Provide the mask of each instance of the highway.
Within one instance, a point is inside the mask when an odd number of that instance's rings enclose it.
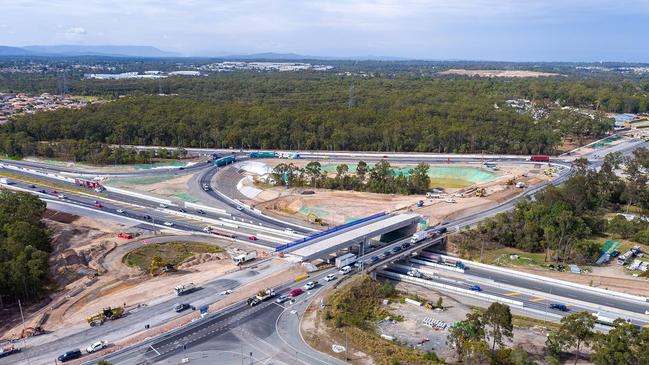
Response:
[[[277,337],[282,331],[281,323],[291,323],[283,333],[295,335],[296,325],[286,311],[275,309],[276,304],[268,303],[263,306],[264,310],[259,310],[262,306],[250,308],[244,307],[233,308],[237,313],[217,313],[206,327],[195,328],[191,325],[179,329],[184,335],[172,340],[168,338],[156,338],[151,341],[160,340],[161,350],[159,355],[146,352],[141,353],[145,358],[159,356],[165,359],[179,360],[178,356],[183,356],[188,350],[193,348],[196,354],[205,353],[210,347],[204,344],[218,344],[231,342],[230,349],[222,351],[222,355],[212,354],[207,357],[209,362],[215,356],[233,356],[242,342],[246,343],[251,339],[245,334],[241,335],[238,340],[232,338],[233,328],[245,328],[249,331],[256,331],[257,327],[253,323],[261,323],[260,320],[277,317],[279,325],[276,326],[275,330],[259,328],[257,334],[255,345],[260,349],[265,349],[265,359],[272,358],[280,363],[293,363],[290,359],[277,354],[281,352],[291,353],[285,349],[297,349],[298,355],[310,353],[311,359],[316,362],[303,362],[307,363],[318,363],[317,361],[324,363],[331,363],[331,359],[327,359],[325,355],[311,349],[298,338],[286,339],[276,343],[268,342],[274,345],[263,344],[269,339],[261,334],[270,331]],[[94,197],[76,193],[65,193],[67,199],[56,199],[47,188],[18,183],[17,187],[37,192],[44,189],[46,193],[41,193],[41,197],[53,203],[76,205],[85,209],[116,215],[122,215],[126,218],[138,220],[145,224],[154,225],[161,229],[166,226],[159,226],[161,222],[169,221],[174,223],[174,229],[195,233],[201,232],[204,224],[199,221],[193,222],[193,216],[186,220],[174,214],[170,215],[154,203],[145,199],[141,200],[128,196],[113,193],[102,195],[106,201],[101,201],[103,208],[97,209],[94,205]],[[215,168],[205,168],[203,171],[199,170],[200,177],[197,181],[202,185],[206,183],[213,187],[211,192],[206,192],[214,201],[227,208],[228,212],[240,215],[253,222],[260,222],[269,228],[281,229],[285,226],[282,222],[269,217],[267,221],[259,221],[260,217],[265,217],[249,209],[237,209],[237,202],[219,191],[222,187],[213,185],[214,176],[219,170]],[[87,345],[88,339],[100,334],[90,334],[84,331],[85,335],[71,335],[62,339],[64,342],[49,342],[51,347],[44,343],[39,344],[39,337],[30,339],[30,349],[26,349],[25,354],[31,351],[44,359],[48,356],[52,358],[55,351],[65,351],[60,345],[66,345],[78,347]],[[511,208],[518,199],[523,199],[546,187],[538,186],[527,189],[524,193],[517,197],[485,211],[476,213],[450,222],[445,222],[444,226],[451,228],[460,228],[477,222],[487,217]],[[373,252],[368,252],[363,259],[369,266],[377,267],[390,260],[394,260],[394,256],[385,255],[386,252],[392,252],[396,246],[401,246],[405,240],[384,246]],[[216,280],[209,285],[214,287],[208,291],[200,291],[195,295],[208,294],[205,298],[206,303],[212,300],[219,300],[214,295],[230,285],[241,285],[241,280],[235,279],[236,283],[229,282],[229,277]],[[173,298],[168,298],[169,302],[144,309],[141,315],[149,319],[149,312],[160,315],[169,311],[165,305],[169,306],[173,302]],[[563,168],[560,175],[551,183],[556,185],[566,180],[573,172],[568,168]],[[518,285],[529,286],[536,285],[536,282],[506,282],[507,278],[503,278],[503,285]],[[628,153],[642,144],[636,144],[631,147],[618,148],[617,150]],[[254,242],[273,248],[277,243],[261,240]],[[185,350],[178,347],[178,338],[185,338],[189,340],[185,344]],[[139,345],[123,351],[134,351],[139,354],[143,348]],[[419,160],[411,157],[405,157],[394,160],[400,162]],[[136,332],[141,323],[132,323],[128,324],[134,326],[131,333]],[[223,217],[209,213],[205,215],[210,218],[220,219]],[[268,356],[273,352],[268,349],[284,349],[274,355]],[[239,323],[228,322],[228,318],[236,318],[240,319]],[[132,206],[141,205],[146,213],[139,211]],[[121,358],[116,358],[117,363],[131,363]],[[348,158],[358,160],[356,154],[350,153]],[[425,244],[431,242],[425,242],[420,246],[408,250],[420,249]],[[249,227],[242,227],[241,232],[248,232]],[[486,279],[481,274],[477,274],[475,278]],[[226,361],[223,363],[237,363],[240,361]],[[328,272],[323,272],[316,277],[321,277]],[[117,209],[123,209],[125,213],[119,213]],[[278,288],[285,291],[289,286]],[[176,336],[173,332],[165,335]],[[373,260],[375,256],[379,257],[378,261]],[[202,336],[197,335],[193,332],[200,332]],[[121,208],[124,203],[128,209]],[[110,324],[116,324],[121,321],[116,321]],[[196,212],[194,216],[201,218]],[[7,161],[4,163],[13,163],[13,161]],[[56,184],[62,184],[57,179]],[[306,229],[300,232],[308,233]],[[146,214],[152,218],[145,218]],[[137,311],[132,318],[136,318]],[[488,158],[484,160],[497,160]],[[241,361],[240,354],[237,359]],[[99,329],[110,327],[103,326]],[[510,160],[516,160],[509,156]],[[409,253],[404,249],[403,253]],[[50,336],[42,336],[43,339]],[[470,158],[475,160],[475,156]],[[479,269],[474,272],[479,273]],[[300,311],[295,311],[299,315]]]

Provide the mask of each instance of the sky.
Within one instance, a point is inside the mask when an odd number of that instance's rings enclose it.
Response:
[[[0,0],[0,45],[15,46],[69,44],[96,45],[148,45],[187,56],[212,56],[269,52],[338,57],[379,56],[441,60],[562,61],[610,61],[649,62],[649,0],[326,0]]]

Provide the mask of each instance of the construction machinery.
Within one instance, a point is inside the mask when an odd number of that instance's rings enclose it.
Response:
[[[114,320],[122,317],[125,313],[125,309],[120,307],[116,308],[107,307],[100,312],[94,315],[87,317],[87,321],[91,327],[102,325],[105,321],[110,320]]]
[[[478,197],[485,197],[487,194],[487,192],[485,188],[478,188],[475,192],[475,196]]]

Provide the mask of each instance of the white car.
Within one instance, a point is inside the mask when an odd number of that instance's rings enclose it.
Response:
[[[232,293],[233,291],[230,289],[228,289],[219,293],[221,295],[228,295]]]
[[[170,226],[170,227],[174,225],[174,224],[173,222],[165,221],[163,224],[166,226]]]
[[[336,276],[334,274],[330,274],[325,277],[325,281],[327,281],[328,282],[336,279]]]
[[[122,214],[123,214],[126,212],[122,209],[117,209],[116,212]]]
[[[239,205],[239,206],[236,207],[237,210],[242,211],[244,208],[243,207]]]
[[[167,205],[163,203],[161,203],[158,205],[162,208],[167,208]]]
[[[290,228],[285,228],[284,231],[288,233],[294,233],[294,230]]]
[[[97,341],[86,348],[86,352],[90,354],[101,350],[107,347],[108,345],[107,341]]]
[[[352,270],[353,269],[349,266],[343,266],[339,272],[341,275],[345,275],[351,272]]]
[[[307,282],[304,286],[305,291],[306,290],[310,290],[314,288],[316,286],[317,282],[318,281],[309,281],[311,282]]]

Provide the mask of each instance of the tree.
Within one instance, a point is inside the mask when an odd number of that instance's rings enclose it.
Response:
[[[310,181],[310,185],[316,187],[317,189],[317,184],[321,177],[321,166],[320,162],[316,161],[312,161],[307,164],[304,170],[307,176],[309,177]]]
[[[621,319],[614,321],[614,328],[606,334],[602,334],[597,337],[593,345],[594,352],[592,358],[593,362],[598,365],[643,365],[647,364],[647,339],[649,335],[647,329],[643,329],[643,334],[632,324],[628,323]]]
[[[469,352],[469,348],[473,348],[475,344],[470,345],[471,342],[484,342],[485,333],[481,314],[476,312],[467,313],[466,320],[456,322],[451,326],[447,339],[447,343],[450,347],[454,348],[458,357],[461,362],[464,358],[466,353]]]
[[[423,162],[418,164],[415,168],[409,170],[410,193],[418,194],[422,194],[427,192],[430,185],[430,176],[429,178],[428,173],[430,166],[426,163]]]
[[[592,314],[585,312],[573,313],[561,319],[561,325],[557,331],[550,334],[546,341],[546,345],[553,353],[557,354],[571,348],[575,348],[575,365],[579,357],[582,346],[589,346],[595,335],[593,331],[595,323],[595,318]]]
[[[363,182],[369,170],[367,163],[362,160],[358,162],[356,169],[356,174],[360,181]]]
[[[501,348],[504,344],[504,339],[507,338],[511,340],[513,336],[513,328],[511,312],[509,306],[496,302],[494,302],[488,307],[483,316],[482,319],[485,329],[485,333],[487,337],[491,338],[492,342],[491,350],[494,354],[497,345]]]
[[[151,260],[149,267],[150,269],[150,275],[154,275],[159,272],[162,268],[163,267],[167,265],[167,261],[165,260],[161,257],[157,255],[155,255]]]

